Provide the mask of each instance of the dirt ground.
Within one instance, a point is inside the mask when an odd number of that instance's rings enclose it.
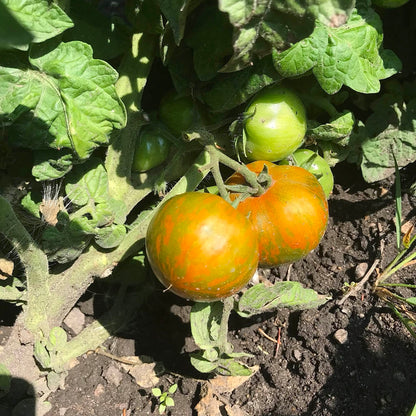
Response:
[[[271,281],[291,279],[333,298],[319,309],[291,312],[284,310],[249,319],[232,316],[229,336],[236,349],[253,355],[245,361],[251,366],[258,366],[256,372],[246,380],[238,379],[230,386],[217,390],[207,382],[208,377],[198,373],[190,366],[188,353],[196,349],[190,334],[189,315],[191,304],[169,293],[155,292],[122,336],[111,338],[102,348],[113,357],[97,353],[87,354],[79,358],[79,364],[70,370],[65,382],[48,397],[52,407],[47,416],[139,416],[159,414],[157,402],[150,389],[154,385],[165,391],[176,382],[179,388],[171,395],[176,404],[164,413],[173,416],[243,416],[406,416],[416,400],[416,343],[399,321],[392,315],[386,305],[371,292],[371,285],[376,275],[375,271],[361,290],[340,304],[346,284],[358,282],[378,258],[378,268],[383,269],[395,255],[393,179],[370,185],[364,183],[354,167],[343,165],[335,170],[336,186],[329,202],[330,220],[327,231],[319,247],[305,259],[292,265],[262,271],[262,277]],[[416,168],[414,164],[402,172],[403,188],[403,222],[414,221],[416,209],[416,197],[406,192],[416,177]],[[92,286],[90,295],[76,306],[87,323],[94,314],[94,299],[109,295]],[[138,376],[116,358],[139,355],[144,363]],[[398,281],[415,283],[416,269],[412,266],[393,277]],[[34,409],[11,413],[11,407],[0,406],[0,416],[35,415]],[[14,319],[2,318],[0,334],[4,343]],[[10,405],[12,397],[0,399]],[[8,314],[13,317],[14,309],[8,309]],[[203,396],[205,407],[198,404]]]

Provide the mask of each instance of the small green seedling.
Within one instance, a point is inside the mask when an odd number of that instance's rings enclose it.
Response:
[[[173,399],[170,395],[175,393],[178,387],[176,383],[172,385],[171,385],[168,391],[164,392],[159,388],[153,388],[152,391],[153,396],[154,396],[158,399],[159,405],[159,414],[163,414],[165,411],[167,407],[173,407],[175,403]]]

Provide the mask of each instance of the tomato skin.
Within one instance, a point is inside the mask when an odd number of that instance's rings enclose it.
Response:
[[[135,145],[135,151],[133,159],[132,170],[138,172],[145,172],[160,165],[167,159],[170,148],[170,142],[163,130],[157,127],[149,125],[150,126],[144,126],[141,130]]]
[[[293,92],[286,88],[279,86],[276,86],[262,90],[255,96],[245,111],[249,116],[246,121],[244,129],[245,141],[245,154],[250,161],[259,160],[263,160],[275,162],[280,160],[291,154],[301,145],[305,135],[307,126],[305,109],[303,103]]]
[[[302,167],[312,173],[317,178],[323,189],[327,198],[328,198],[331,193],[333,189],[334,183],[334,178],[330,167],[326,161],[318,154],[309,149],[297,149],[291,156],[296,166]],[[289,159],[284,159],[279,163],[282,165],[286,165],[290,164]]]
[[[248,197],[239,203],[237,210],[249,217],[258,232],[260,260],[259,265],[263,267],[272,267],[280,264],[294,262],[304,257],[312,250],[316,248],[324,234],[328,219],[328,206],[323,189],[313,174],[300,167],[284,165],[275,165],[266,161],[257,161],[246,165],[250,170],[258,174],[263,170],[264,165],[268,167],[268,172],[272,179],[272,185],[259,197]],[[225,182],[229,185],[244,184],[244,179],[240,174],[235,173]],[[235,199],[239,194],[233,193],[230,198]]]
[[[230,296],[242,289],[255,273],[258,263],[258,248],[257,235],[250,221],[217,195],[195,192],[190,192],[171,197],[158,209],[149,225],[146,237],[146,249],[149,262],[156,276],[164,286],[181,297],[197,301],[210,302]]]
[[[180,96],[174,90],[170,90],[161,100],[159,107],[159,118],[169,129],[174,135],[178,136],[193,126],[201,121],[201,117],[196,105],[191,96]]]

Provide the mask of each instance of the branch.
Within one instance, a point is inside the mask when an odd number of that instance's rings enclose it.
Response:
[[[49,299],[50,293],[49,282],[48,261],[46,256],[43,252],[37,245],[15,214],[11,205],[4,197],[0,196],[0,231],[12,245],[19,257],[25,270],[27,290],[26,323],[27,328],[39,336],[44,318],[44,311],[48,309]]]

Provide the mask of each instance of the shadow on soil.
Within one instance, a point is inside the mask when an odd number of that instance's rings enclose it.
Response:
[[[416,391],[414,387],[416,379],[416,363],[414,359],[416,351],[414,341],[410,338],[391,336],[387,333],[384,319],[389,315],[389,310],[374,307],[361,321],[352,321],[346,328],[348,335],[348,340],[345,344],[339,345],[332,359],[333,372],[310,402],[307,411],[303,412],[301,416],[317,415],[322,416],[330,415],[345,416],[406,416],[416,401]],[[370,320],[379,328],[375,331],[370,330]]]

